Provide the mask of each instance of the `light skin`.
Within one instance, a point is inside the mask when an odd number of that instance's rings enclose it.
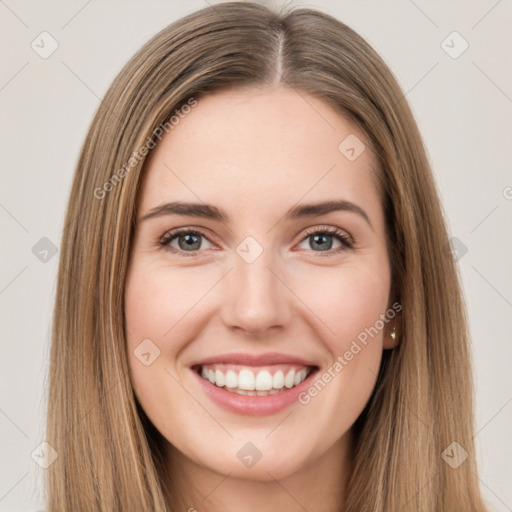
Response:
[[[135,394],[149,418],[165,439],[169,484],[184,511],[193,507],[199,511],[340,511],[346,494],[345,484],[350,473],[351,428],[374,390],[383,349],[393,347],[389,324],[367,343],[306,406],[297,402],[274,414],[248,417],[222,409],[206,395],[189,366],[194,361],[219,354],[238,352],[254,354],[276,351],[316,362],[321,376],[366,328],[371,327],[390,306],[391,271],[386,245],[384,213],[375,178],[375,160],[365,136],[321,98],[279,87],[256,90],[222,91],[198,99],[198,103],[150,153],[138,198],[136,227],[125,291],[125,306],[129,362]],[[142,219],[154,208],[173,201],[213,205],[227,214],[228,220],[169,214]],[[352,208],[299,218],[284,218],[290,207],[333,200],[350,202],[364,211],[364,215]],[[184,234],[166,242],[176,253],[161,248],[158,241],[175,228],[193,228],[201,232],[188,252]],[[352,162],[337,147],[350,134],[356,135],[367,148]],[[160,349],[160,355],[147,367],[133,353],[144,339],[149,339]],[[250,235],[264,252],[249,264],[235,249]],[[236,454],[249,441],[263,454],[259,461],[248,469]],[[349,249],[334,235],[314,239],[320,228],[338,228],[353,245]]]

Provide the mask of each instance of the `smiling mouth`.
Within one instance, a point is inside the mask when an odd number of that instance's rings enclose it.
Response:
[[[282,393],[299,385],[313,373],[318,370],[318,366],[310,366],[287,364],[281,364],[258,367],[218,363],[213,364],[195,365],[192,369],[205,380],[219,388],[241,395],[256,396],[264,396]]]

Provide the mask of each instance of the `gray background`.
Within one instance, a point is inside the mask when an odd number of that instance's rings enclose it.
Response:
[[[49,345],[50,317],[54,299],[58,254],[52,255],[52,245],[58,252],[66,202],[80,147],[98,103],[120,68],[144,42],[167,24],[188,13],[216,2],[79,0],[28,1],[0,0],[1,66],[0,70],[1,156],[0,221],[1,225],[0,306],[1,321],[0,428],[1,461],[0,510],[30,511],[42,508],[41,469],[30,456],[44,438],[45,380]],[[400,0],[388,1],[314,1],[297,3],[319,8],[352,26],[374,46],[395,73],[414,112],[426,144],[458,252],[458,260],[469,311],[476,387],[476,440],[482,490],[493,511],[512,511],[511,465],[512,447],[510,432],[512,411],[511,360],[512,259],[511,226],[512,193],[511,156],[512,70],[509,57],[512,53],[511,0],[451,1]],[[31,47],[32,42],[48,50],[52,40],[39,34],[46,30],[58,44],[57,50],[45,60]],[[458,55],[466,41],[470,45],[464,53]],[[463,38],[451,35],[456,30]]]

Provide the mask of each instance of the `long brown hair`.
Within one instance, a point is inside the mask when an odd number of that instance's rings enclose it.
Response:
[[[375,51],[354,31],[329,15],[307,8],[285,8],[281,12],[253,2],[228,2],[203,9],[174,22],[146,43],[119,73],[100,104],[83,145],[73,181],[62,239],[51,347],[46,441],[59,453],[57,460],[45,471],[48,511],[168,511],[173,508],[172,497],[165,498],[161,439],[136,400],[131,385],[126,347],[123,294],[133,234],[137,193],[146,156],[139,149],[158,142],[160,127],[192,98],[200,102],[201,96],[220,89],[279,85],[322,98],[364,131],[376,153],[392,271],[393,295],[402,305],[398,347],[385,352],[378,381],[368,405],[355,425],[353,467],[344,508],[347,512],[447,511],[473,512],[484,510],[478,486],[473,441],[472,383],[466,318],[455,263],[449,255],[447,232],[436,188],[418,129],[397,80]],[[456,468],[444,461],[443,452],[455,441],[463,450],[468,458]]]

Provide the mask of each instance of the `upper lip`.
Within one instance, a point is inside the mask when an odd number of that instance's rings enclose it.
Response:
[[[199,360],[192,363],[191,366],[204,365],[220,363],[235,364],[249,366],[263,366],[275,364],[291,364],[307,366],[316,366],[314,362],[308,361],[298,357],[281,353],[273,352],[269,352],[257,355],[245,353],[234,353],[222,354]]]

